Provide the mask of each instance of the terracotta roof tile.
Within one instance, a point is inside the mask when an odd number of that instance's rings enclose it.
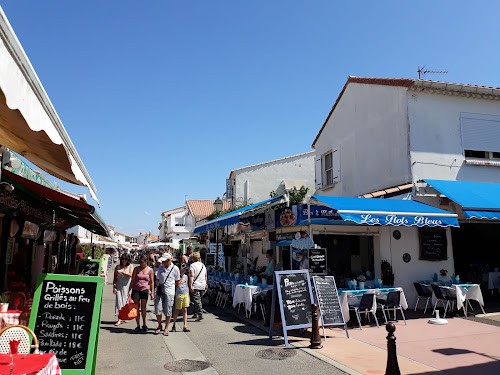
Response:
[[[185,200],[189,210],[194,217],[205,217],[211,214],[215,209],[214,204],[214,200]],[[231,202],[228,200],[223,200],[223,206],[222,211],[226,210],[230,208]]]
[[[399,195],[401,193],[407,192],[411,190],[413,186],[410,182],[406,184],[400,185],[373,192],[365,194],[359,196],[359,198],[376,198],[395,195]]]

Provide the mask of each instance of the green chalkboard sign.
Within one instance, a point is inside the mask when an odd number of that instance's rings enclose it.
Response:
[[[39,341],[39,348],[41,353],[55,353],[62,371],[62,375],[95,375],[95,363],[97,355],[98,338],[100,322],[102,295],[104,278],[100,277],[51,274],[43,274],[39,276],[33,303],[29,326],[35,333]]]

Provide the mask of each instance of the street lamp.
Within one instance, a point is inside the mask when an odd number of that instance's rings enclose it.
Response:
[[[216,214],[216,217],[219,217],[220,213],[222,210],[223,205],[223,201],[219,198],[221,197],[217,197],[217,198],[214,202],[214,206]],[[216,253],[216,266],[220,265],[219,264],[219,255],[218,236],[218,229],[215,229],[215,233]]]

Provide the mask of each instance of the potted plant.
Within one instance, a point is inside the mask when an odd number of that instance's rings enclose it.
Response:
[[[1,296],[0,294],[0,312],[4,313],[8,311],[9,301],[9,294],[5,293],[4,292]]]
[[[362,275],[362,274],[358,276],[357,279],[359,285],[359,289],[365,289],[365,285],[366,279],[365,275]]]
[[[382,277],[382,281],[383,285],[392,286],[394,286],[394,279],[395,279],[391,264],[386,260],[382,260],[381,265]]]

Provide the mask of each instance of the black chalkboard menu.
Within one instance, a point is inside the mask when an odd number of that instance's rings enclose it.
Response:
[[[447,252],[447,244],[446,229],[436,228],[419,228],[420,246],[420,260],[426,260],[437,261],[444,260],[448,259]]]
[[[327,275],[327,250],[324,248],[312,248],[308,249],[309,269],[310,274],[315,275]]]
[[[206,255],[206,260],[205,265],[208,266],[215,266],[215,264],[216,254],[208,253]]]
[[[78,261],[77,272],[79,275],[88,276],[100,276],[100,267],[102,262],[99,260],[81,259]]]
[[[76,276],[44,274],[40,276],[35,295],[29,324],[37,336],[41,353],[55,353],[63,374],[68,370],[82,370],[76,372],[72,371],[71,374],[91,374],[96,358],[97,340],[100,323],[100,317],[103,279],[99,277]]]
[[[323,326],[342,325],[345,327],[347,336],[348,337],[347,329],[339,299],[335,281],[333,276],[313,276],[313,282],[320,311],[322,324]]]

